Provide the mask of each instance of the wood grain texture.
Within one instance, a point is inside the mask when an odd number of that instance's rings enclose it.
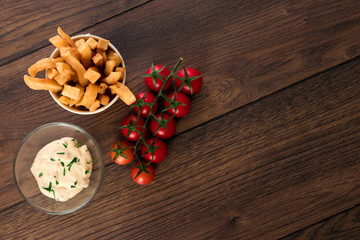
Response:
[[[4,0],[0,12],[1,31],[0,36],[0,53],[1,51],[0,66],[8,62],[37,50],[49,44],[48,38],[57,34],[53,31],[60,25],[67,33],[72,34],[103,21],[146,2],[146,0],[116,0],[92,1],[88,0],[82,1],[73,1],[69,0],[63,1],[34,1],[20,1]]]
[[[112,163],[106,167],[103,186],[95,198],[89,205],[75,213],[67,216],[52,216],[41,213],[32,208],[27,203],[22,203],[0,212],[0,225],[3,232],[15,238],[31,237],[44,239],[71,238],[89,238],[106,239],[110,238],[133,239],[275,239],[286,235],[334,214],[359,204],[360,138],[360,65],[360,58],[352,61],[215,119],[178,136],[170,141],[168,158],[156,168],[157,174],[155,182],[145,187],[137,186],[129,177],[130,166],[118,166]],[[56,230],[58,225],[67,231]]]
[[[335,215],[311,226],[285,237],[280,239],[283,240],[309,239],[313,240],[320,239],[360,239],[360,205],[357,206],[348,210]]]
[[[86,29],[83,33],[91,32],[109,39],[120,51],[125,59],[128,70],[128,86],[136,93],[145,89],[141,76],[152,62],[173,65],[180,56],[185,57],[184,66],[196,67],[204,74],[205,82],[203,89],[194,97],[191,112],[177,124],[177,134],[185,131],[230,111],[358,55],[360,50],[358,38],[360,22],[359,1],[348,1],[344,4],[337,1],[307,1],[300,3],[296,1],[255,1],[240,4],[236,1],[198,1],[194,2],[184,1],[171,2],[161,1],[154,1]],[[48,46],[0,67],[0,88],[2,101],[0,102],[2,130],[0,137],[1,159],[0,178],[2,183],[0,194],[1,210],[21,201],[20,197],[16,192],[11,174],[11,162],[17,147],[23,137],[34,128],[46,123],[56,121],[66,121],[77,124],[91,132],[100,143],[105,153],[111,144],[120,134],[114,131],[128,111],[122,103],[98,116],[83,117],[67,113],[55,104],[47,92],[35,92],[28,89],[23,83],[22,77],[28,67],[36,60],[50,55],[52,47]],[[54,28],[47,38],[53,36]]]

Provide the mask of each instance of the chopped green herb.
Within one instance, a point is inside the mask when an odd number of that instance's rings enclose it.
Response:
[[[76,182],[75,180],[74,185],[77,185],[77,181]]]
[[[75,141],[75,139],[70,140],[73,141]]]
[[[39,179],[43,174],[44,173],[39,173]]]
[[[55,199],[55,193],[53,189],[52,188],[52,182],[49,182],[49,187],[48,188],[42,187],[42,188],[50,193],[50,192],[54,192],[53,193]]]
[[[92,158],[88,163],[87,161],[87,164],[91,164],[93,160]]]
[[[90,173],[90,171],[86,170],[85,173],[86,174]]]
[[[80,159],[78,159],[78,162],[80,162]]]
[[[78,162],[77,161],[77,159],[75,156],[72,161],[67,165],[68,169],[69,172],[71,168],[71,167],[73,164],[74,163]]]
[[[55,159],[51,158],[50,159],[51,161],[55,161]]]
[[[56,154],[63,155],[66,153],[64,152],[59,152]]]
[[[63,167],[64,167],[64,162],[60,161],[62,162],[60,162]]]
[[[77,144],[77,148],[79,148],[81,145],[80,140]]]
[[[56,181],[56,185],[58,185],[59,184],[57,180]]]
[[[65,176],[65,167],[63,170],[63,176]]]
[[[71,188],[75,188],[75,186],[73,185],[71,185]]]
[[[66,141],[63,145],[66,149],[68,145]]]

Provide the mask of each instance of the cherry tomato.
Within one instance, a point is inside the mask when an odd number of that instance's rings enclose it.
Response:
[[[145,123],[145,122],[141,117],[138,119],[137,115],[131,114],[124,119],[121,124],[121,132],[122,134],[127,140],[132,141],[136,141],[140,138],[140,134],[143,130],[143,126]],[[145,135],[147,130],[145,127],[144,135]],[[136,129],[139,133],[138,133],[134,130]],[[131,131],[130,132],[130,133],[127,132]],[[131,124],[130,122],[131,119]]]
[[[150,123],[150,129],[153,134],[158,137],[164,139],[172,137],[174,135],[176,128],[176,123],[173,117],[172,119],[171,116],[165,113],[164,113],[162,118],[162,114],[160,114],[156,115],[157,119],[159,119],[161,123],[161,127],[159,129],[155,134],[155,132],[159,126],[160,125],[156,120],[152,119]],[[165,125],[166,129],[164,127]]]
[[[148,146],[150,146],[150,150],[153,147],[159,147],[155,150],[154,151],[154,156],[152,156],[151,152],[145,153],[147,152],[149,148],[144,144],[141,148],[141,152],[145,160],[150,161],[153,163],[158,163],[162,161],[166,157],[167,151],[167,146],[165,142],[160,139],[150,138],[145,141]],[[154,142],[155,140],[155,144]]]
[[[137,106],[132,109],[137,113],[139,112],[139,105],[141,108],[140,116],[141,114],[141,116],[146,118],[149,115],[151,106],[147,105],[144,105],[144,103],[154,103],[155,99],[155,96],[149,92],[142,92],[136,95],[137,100],[138,99],[136,103],[134,104]],[[156,102],[152,110],[152,112],[154,115],[158,107],[158,103]]]
[[[178,89],[184,84],[185,84],[181,89],[180,91],[184,93],[192,95],[196,93],[201,89],[203,82],[203,78],[197,76],[201,76],[200,71],[199,73],[196,69],[190,68],[186,68],[186,72],[185,74],[184,69],[180,70],[178,74],[177,75],[176,82],[176,86]]]
[[[161,65],[155,65],[155,66],[149,68],[146,73],[147,77],[145,77],[145,82],[148,88],[153,91],[155,92],[159,92],[165,81],[167,76],[171,73],[167,68]],[[172,76],[167,82],[163,90],[165,90],[169,88],[171,84],[172,80]],[[165,77],[161,77],[161,80],[158,76],[158,74]],[[155,85],[154,84],[153,78],[156,78]],[[155,73],[160,70],[162,71],[159,71],[161,72]],[[154,72],[155,69],[156,72]]]
[[[110,155],[112,160],[116,163],[120,165],[124,165],[129,163],[133,160],[135,156],[134,152],[134,148],[129,148],[127,147],[131,147],[133,145],[131,143],[125,140],[121,140],[119,141],[114,143],[111,148]],[[128,149],[122,150],[125,148],[127,148]]]
[[[154,167],[150,164],[146,169],[149,173],[144,172],[146,171],[140,170],[140,169],[141,167],[139,163],[137,162],[134,167],[132,167],[131,171],[131,175],[134,181],[139,184],[141,185],[145,185],[149,183],[154,179],[155,175],[155,171]],[[137,177],[135,176],[137,175],[139,171],[142,171]]]
[[[182,117],[186,115],[189,111],[191,106],[191,102],[189,97],[187,95],[180,92],[177,92],[176,95],[176,101],[173,99],[175,99],[175,92],[173,92],[168,95],[168,97],[172,100],[171,104],[174,106],[166,111],[171,115],[175,115],[175,117]],[[164,107],[165,109],[169,107],[170,105],[170,102],[166,99],[164,102]],[[176,105],[176,113],[175,110],[174,105]],[[180,105],[183,104],[185,105]]]

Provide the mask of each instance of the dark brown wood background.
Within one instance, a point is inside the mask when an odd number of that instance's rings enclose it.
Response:
[[[143,239],[360,239],[360,1],[313,0],[233,1],[208,0],[190,1],[141,0],[109,1],[24,1],[4,0],[0,12],[0,101],[1,126],[0,139],[0,234],[2,239],[63,239],[68,238]],[[169,141],[169,152],[166,160],[157,166],[155,181],[147,186],[135,185],[130,176],[131,166],[119,166],[111,162],[109,152],[110,144],[121,136],[117,128],[130,111],[121,101],[103,113],[92,116],[82,116],[69,113],[54,103],[47,91],[31,91],[22,81],[27,68],[38,59],[49,56],[53,49],[47,39],[55,35],[57,26],[61,26],[69,34],[91,33],[109,39],[120,51],[126,62],[128,75],[127,84],[136,94],[146,88],[141,76],[152,63],[173,66],[180,57],[184,58],[183,66],[197,68],[204,76],[204,88],[193,97],[191,113],[179,121],[176,136]],[[94,136],[101,146],[106,163],[104,180],[100,191],[86,207],[72,214],[61,216],[51,216],[35,210],[22,199],[16,188],[12,174],[12,162],[17,148],[23,138],[36,127],[53,121],[64,121],[78,125]]]

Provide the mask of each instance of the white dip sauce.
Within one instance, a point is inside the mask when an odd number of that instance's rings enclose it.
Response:
[[[70,137],[66,137],[61,139],[53,141],[42,148],[37,154],[31,167],[31,171],[37,182],[41,192],[45,195],[58,201],[66,201],[73,197],[89,185],[92,168],[92,159],[86,145],[80,146],[76,140]]]

